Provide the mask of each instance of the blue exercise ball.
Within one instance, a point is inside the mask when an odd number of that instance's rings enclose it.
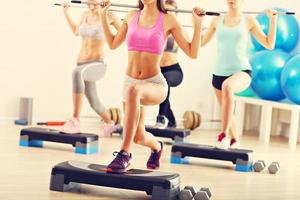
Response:
[[[256,96],[252,89],[250,88],[252,87],[248,87],[248,88],[241,92],[236,94],[235,95],[243,97],[255,97]]]
[[[282,73],[281,79],[281,83],[283,91],[287,98],[293,102],[297,104],[300,104],[300,54],[297,54],[288,61],[285,66]]]
[[[281,74],[284,67],[287,62],[291,56],[287,53],[279,49],[271,51],[267,50],[260,51],[254,54],[250,59],[250,63],[252,67],[252,79],[251,86],[256,95],[263,99],[277,101],[279,101],[285,98],[284,94],[281,87]]]
[[[288,52],[292,51],[297,45],[299,37],[299,25],[296,18],[294,16],[288,15],[279,15],[278,18],[277,27],[276,34],[277,32],[275,48],[279,48],[284,50]],[[256,18],[265,34],[268,34],[269,28],[269,19],[267,15],[265,14],[258,14]],[[264,47],[257,42],[255,38],[254,38],[252,34],[251,37],[253,44],[257,50],[261,50],[265,49]],[[287,10],[280,8],[272,8],[279,12],[286,12]]]

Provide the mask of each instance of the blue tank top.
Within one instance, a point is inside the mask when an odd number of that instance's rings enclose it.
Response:
[[[217,43],[217,58],[215,66],[213,72],[214,75],[221,76],[229,76],[239,71],[246,70],[252,70],[248,59],[248,45],[249,33],[247,29],[246,19],[245,16],[241,16],[240,22],[237,26],[229,27],[224,25],[224,15],[221,15],[220,20],[218,24],[216,29]]]

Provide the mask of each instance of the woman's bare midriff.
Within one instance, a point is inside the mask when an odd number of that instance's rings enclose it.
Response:
[[[103,47],[105,43],[105,41],[104,40],[100,40],[87,38],[83,38],[82,41],[82,46],[78,56],[77,63],[88,62],[88,61],[103,60],[104,58],[104,54]]]
[[[145,79],[150,78],[160,73],[160,61],[161,55],[153,54],[145,52],[131,51],[129,51],[128,56],[128,66],[126,72],[127,75],[133,78],[138,79]]]
[[[177,57],[177,53],[167,52],[165,52],[162,57],[160,64],[160,67],[165,67],[173,65],[177,63],[178,63]]]

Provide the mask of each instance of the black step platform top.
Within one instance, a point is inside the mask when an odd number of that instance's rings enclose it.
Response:
[[[184,138],[190,135],[190,130],[188,129],[169,128],[156,128],[152,126],[146,126],[146,131],[147,131],[151,133],[155,136],[160,137],[170,138],[174,140],[175,140],[176,135],[178,137]]]
[[[153,187],[156,186],[166,189],[171,189],[179,186],[180,182],[179,174],[163,172],[146,170],[132,169],[128,171],[124,174],[118,174],[110,173],[106,172],[106,166],[76,161],[67,161],[56,165],[52,169],[52,176],[59,174],[64,176],[64,184],[68,184],[70,182],[88,184],[93,185],[110,187],[136,190],[145,191],[149,194],[151,194]]]
[[[50,141],[54,142],[71,144],[75,145],[77,143],[75,142],[87,143],[95,141],[99,140],[98,139],[98,135],[94,134],[81,133],[77,134],[66,134],[60,132],[60,131],[53,129],[41,128],[35,127],[31,127],[33,128],[28,128],[22,129],[20,135],[23,136],[27,135],[29,138],[29,140],[35,140]]]
[[[245,161],[248,161],[252,159],[252,155],[253,151],[252,150],[234,149],[222,150],[224,149],[219,149],[213,146],[196,144],[182,143],[177,143],[179,144],[174,144],[172,147],[172,153],[180,152],[182,158],[185,157],[194,157],[212,159],[228,161],[232,161],[235,165],[237,160],[237,159],[241,159]]]

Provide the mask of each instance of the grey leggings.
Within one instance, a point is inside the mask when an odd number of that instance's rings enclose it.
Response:
[[[93,61],[91,62],[87,62],[78,64],[76,68],[74,69],[73,74],[73,93],[78,94],[84,93],[87,98],[90,105],[95,112],[99,115],[104,112],[105,112],[106,109],[101,101],[98,96],[97,93],[96,81],[101,79],[105,76],[107,66],[105,65],[103,61]]]

